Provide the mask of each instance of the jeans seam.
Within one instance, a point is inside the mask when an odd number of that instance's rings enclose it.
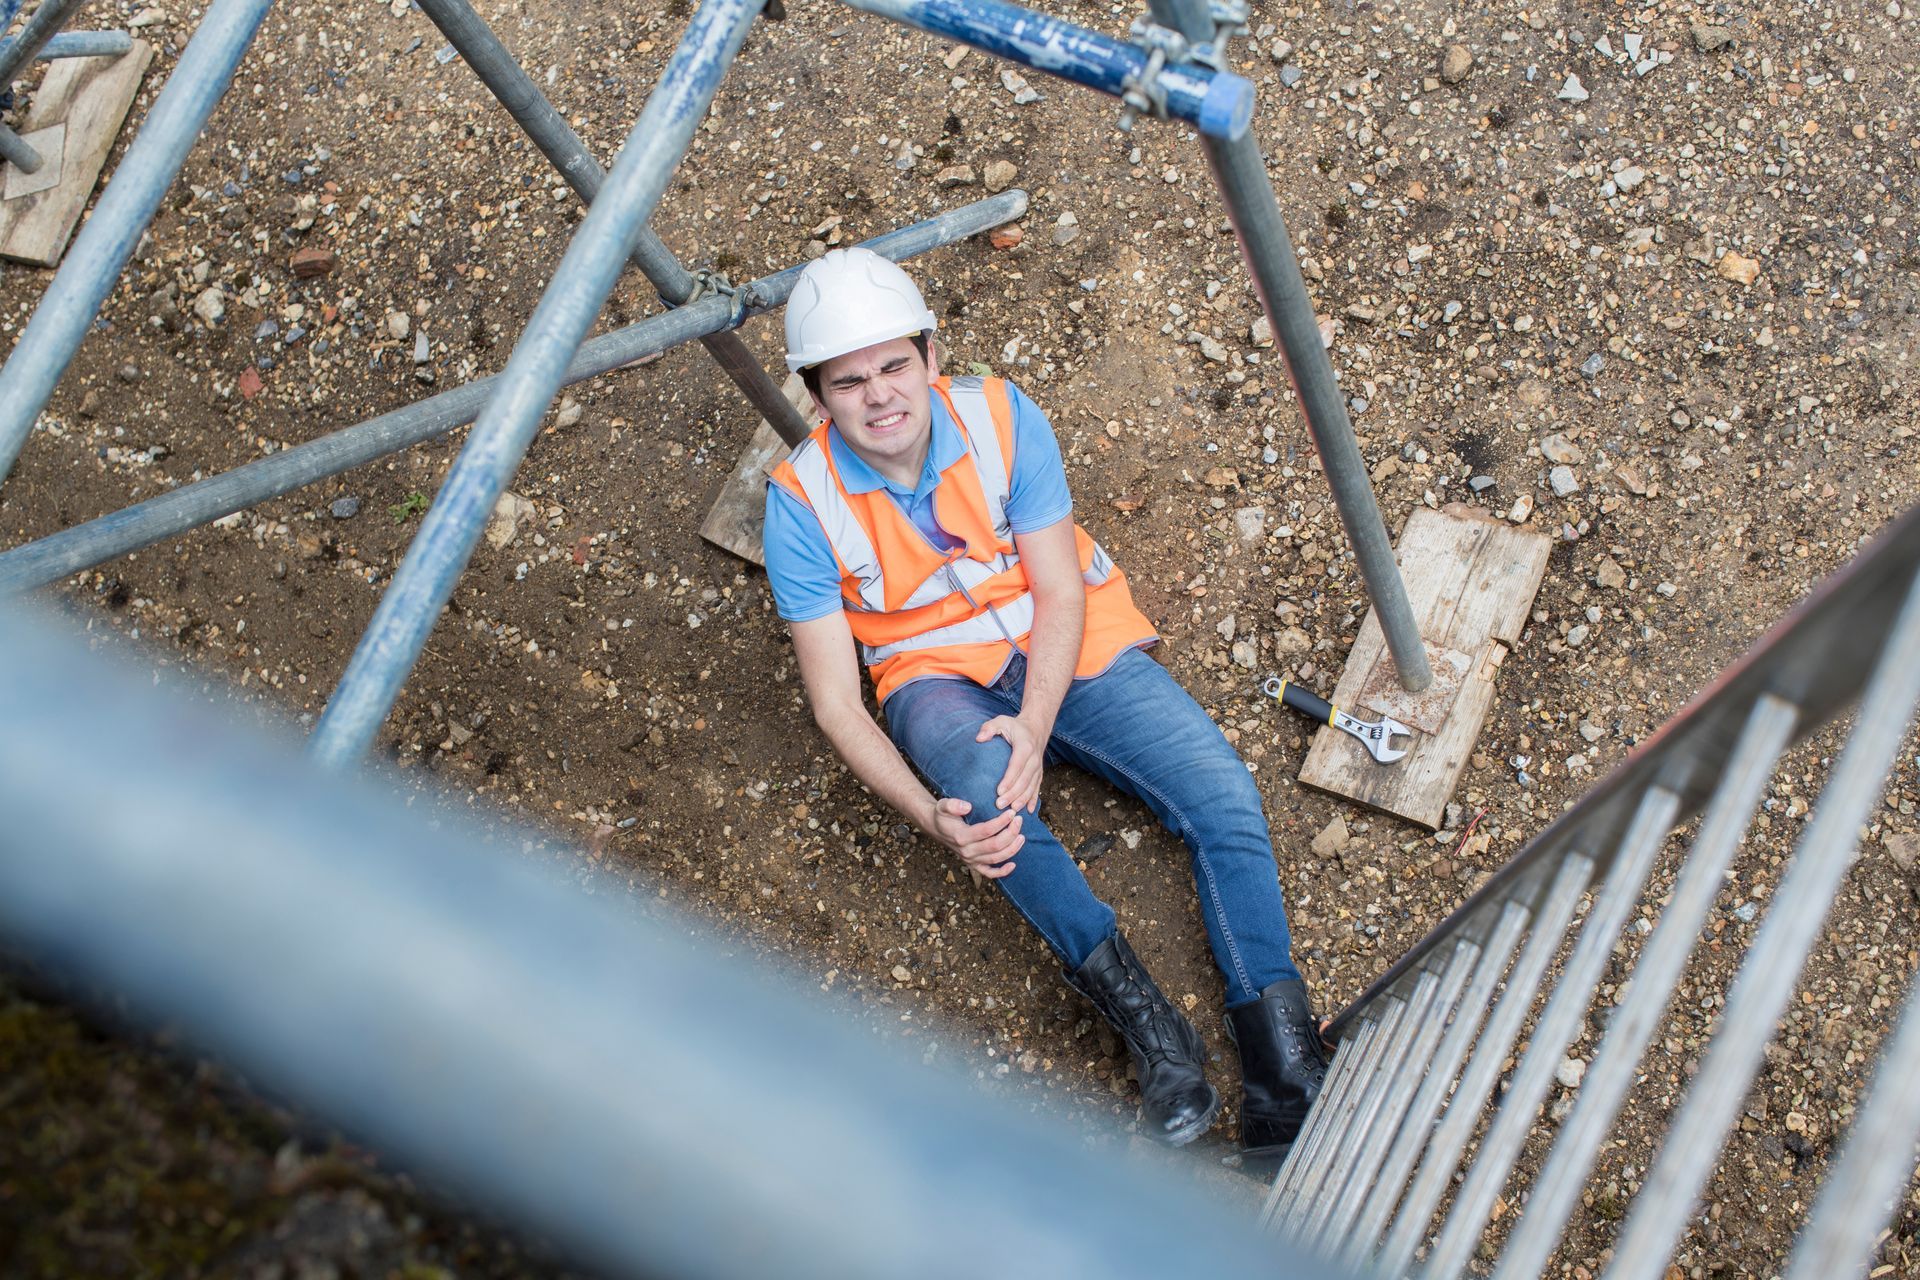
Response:
[[[1054,735],[1081,751],[1100,760],[1129,780],[1143,792],[1151,793],[1178,821],[1183,838],[1187,841],[1195,862],[1203,871],[1208,899],[1213,903],[1223,942],[1233,965],[1235,978],[1243,991],[1253,990],[1251,981],[1231,927],[1227,912],[1218,892],[1217,878],[1200,844],[1198,833],[1179,806],[1163,793],[1106,753],[1079,740],[1071,734],[1056,729]]]

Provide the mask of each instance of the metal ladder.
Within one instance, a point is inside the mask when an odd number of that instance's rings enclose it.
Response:
[[[1573,1100],[1530,1184],[1508,1195],[1519,1213],[1488,1271],[1497,1280],[1533,1280],[1546,1272],[1676,986],[1782,752],[1860,700],[1857,719],[1730,990],[1699,1069],[1623,1222],[1602,1280],[1659,1280],[1680,1243],[1856,849],[1920,695],[1920,507],[1896,522],[1426,936],[1332,1023],[1338,1047],[1324,1092],[1266,1200],[1266,1225],[1359,1271],[1436,1279],[1466,1275],[1567,1052],[1586,1023],[1597,989],[1669,832],[1704,811],[1665,907],[1643,905],[1659,922],[1641,950]],[[1885,1043],[1876,1079],[1798,1239],[1786,1280],[1862,1275],[1897,1198],[1913,1172],[1920,1106],[1920,1003],[1911,998]],[[1527,1018],[1537,1011],[1528,1044],[1495,1108],[1488,1105]],[[1592,894],[1583,925],[1574,921],[1580,899]]]

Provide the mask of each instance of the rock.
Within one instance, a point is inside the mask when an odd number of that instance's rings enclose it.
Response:
[[[942,168],[933,176],[937,185],[947,188],[952,188],[973,185],[977,179],[973,167],[966,163],[957,163]]]
[[[1586,460],[1586,455],[1563,434],[1556,433],[1540,438],[1539,447],[1542,454],[1549,462],[1559,464],[1581,464]]]
[[[1574,1057],[1565,1057],[1555,1072],[1556,1080],[1564,1087],[1570,1090],[1578,1088],[1583,1079],[1587,1064],[1584,1060]]]
[[[1580,372],[1590,379],[1598,376],[1603,370],[1605,366],[1605,357],[1599,352],[1594,352],[1580,365]]]
[[[1088,837],[1074,850],[1074,857],[1085,865],[1096,861],[1110,852],[1115,847],[1116,841],[1114,835],[1101,833]]]
[[[1463,45],[1457,43],[1448,47],[1443,56],[1440,67],[1440,78],[1448,84],[1458,84],[1464,81],[1474,70],[1474,61],[1471,52]]]
[[[1517,389],[1518,398],[1526,405],[1537,408],[1547,404],[1551,396],[1550,390],[1544,382],[1531,378],[1522,381]]]
[[[1252,343],[1258,346],[1271,346],[1274,340],[1271,323],[1268,317],[1263,314],[1254,320],[1249,330],[1249,338]]]
[[[1697,50],[1703,53],[1715,52],[1731,44],[1734,38],[1730,29],[1723,26],[1704,24],[1695,24],[1691,29],[1692,40]]]
[[[1255,543],[1263,539],[1265,528],[1265,508],[1261,506],[1249,506],[1236,509],[1233,519],[1238,538],[1244,543]]]
[[[578,423],[583,415],[583,407],[571,397],[563,397],[554,420],[554,426],[563,429],[571,427]]]
[[[1289,41],[1283,38],[1275,38],[1268,47],[1269,56],[1275,63],[1284,65],[1294,52],[1294,45]]]
[[[989,234],[989,242],[995,249],[1008,250],[1019,245],[1024,238],[1023,228],[1016,224],[997,228]]]
[[[130,29],[139,30],[153,26],[165,25],[170,21],[169,16],[163,9],[156,7],[148,7],[137,12],[127,24]]]
[[[1237,616],[1229,612],[1216,626],[1216,630],[1223,640],[1230,642],[1234,640],[1237,629]]]
[[[911,971],[904,965],[895,964],[890,971],[891,975],[895,981],[903,984],[910,982],[912,978]]]
[[[1596,742],[1606,735],[1606,730],[1602,727],[1594,724],[1590,721],[1584,720],[1577,725],[1580,736],[1588,743]]]
[[[385,314],[384,323],[388,335],[395,340],[404,340],[409,334],[411,327],[411,322],[409,318],[404,312],[396,311],[390,311]]]
[[[1579,647],[1584,644],[1589,637],[1590,630],[1587,624],[1582,623],[1570,628],[1565,638],[1565,643],[1570,647]]]
[[[1472,476],[1469,480],[1469,487],[1475,493],[1481,493],[1495,486],[1496,482],[1495,478],[1484,474]]]
[[[1343,818],[1336,815],[1311,842],[1311,851],[1317,856],[1323,858],[1337,858],[1351,846],[1351,837]]]
[[[1213,467],[1206,472],[1203,480],[1208,487],[1218,489],[1233,489],[1239,487],[1240,479],[1238,472],[1233,469],[1224,467]]]
[[[1222,363],[1229,359],[1229,353],[1224,344],[1208,335],[1201,335],[1199,344],[1204,357],[1211,362]]]
[[[416,332],[412,355],[413,363],[417,365],[427,364],[431,358],[431,344],[427,331],[423,328]]]
[[[1569,466],[1554,466],[1549,473],[1549,485],[1556,496],[1564,498],[1580,491],[1580,484]]]
[[[327,249],[309,245],[298,250],[289,259],[289,267],[296,278],[311,279],[329,274],[337,264],[337,254]]]
[[[1251,641],[1240,640],[1233,643],[1230,648],[1230,658],[1233,663],[1241,668],[1251,670],[1256,666],[1258,659],[1257,648]]]
[[[1080,230],[1078,217],[1071,209],[1060,214],[1056,221],[1052,237],[1055,246],[1065,246],[1078,236]]]
[[[264,388],[264,383],[257,369],[252,365],[248,365],[241,372],[236,381],[236,390],[244,401],[250,401],[257,397]]]
[[[1628,576],[1622,567],[1610,556],[1602,556],[1596,568],[1595,580],[1599,586],[1608,589],[1619,589],[1625,586],[1628,580]]]
[[[208,326],[216,325],[223,319],[226,308],[225,295],[220,286],[215,285],[204,290],[196,296],[192,305],[193,312]]]
[[[1745,285],[1750,285],[1758,278],[1760,266],[1758,260],[1741,255],[1732,251],[1726,251],[1716,265],[1716,271],[1722,278]]]
[[[1303,655],[1311,650],[1312,640],[1305,631],[1298,627],[1285,627],[1275,638],[1275,646],[1278,653],[1284,657]]]
[[[1008,188],[1016,179],[1019,171],[1016,165],[1004,159],[998,159],[986,163],[984,170],[984,184],[989,193],[998,193]]]
[[[512,542],[521,528],[538,520],[538,508],[532,501],[511,491],[506,491],[498,498],[485,530],[486,541],[495,549],[502,549]]]
[[[1296,87],[1304,76],[1303,70],[1296,64],[1289,63],[1283,66],[1279,74],[1279,78],[1283,87],[1290,89]]]
[[[360,500],[356,497],[346,496],[335,500],[329,505],[329,511],[333,518],[343,520],[350,519],[358,514],[361,506]]]
[[[1522,494],[1515,501],[1508,515],[1510,522],[1517,524],[1525,523],[1530,517],[1534,508],[1534,500],[1530,494]]]
[[[1647,175],[1644,169],[1636,165],[1630,165],[1614,174],[1612,180],[1618,191],[1627,192],[1634,190],[1646,181]]]
[[[1905,870],[1911,870],[1920,856],[1920,834],[1909,832],[1897,832],[1883,836],[1883,844],[1888,854],[1898,866]]]
[[[1561,100],[1576,102],[1586,101],[1591,96],[1582,84],[1577,75],[1569,74],[1556,96]]]

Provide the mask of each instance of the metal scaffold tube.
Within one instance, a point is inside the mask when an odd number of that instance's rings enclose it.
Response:
[[[4,482],[36,421],[172,182],[261,23],[273,0],[213,0],[105,189],[67,251],[65,259],[0,372],[0,482]]]
[[[1188,1274],[1336,1279],[1170,1168],[1124,1158],[1124,1134],[1095,1149],[1083,1122],[1012,1106],[969,1085],[948,1046],[930,1067],[932,1038],[879,1039],[864,1027],[857,1007],[812,990],[813,978],[769,971],[664,905],[637,910],[623,892],[582,892],[577,861],[525,857],[520,842],[547,836],[363,776],[324,775],[299,754],[297,739],[239,725],[138,661],[111,661],[88,635],[15,608],[0,610],[0,929],[8,948],[77,983],[109,990],[141,1019],[165,1025],[263,1090],[379,1149],[387,1161],[560,1247],[571,1269],[602,1275],[747,1280],[864,1280],[956,1276],[1019,1280],[1082,1274],[1133,1280]]]
[[[1565,1053],[1584,1024],[1589,1002],[1676,816],[1681,801],[1676,791],[1657,787],[1644,793],[1632,824],[1623,839],[1545,1007],[1529,1035],[1528,1046],[1481,1141],[1464,1184],[1456,1191],[1450,1215],[1426,1262],[1426,1273],[1436,1278],[1463,1274],[1556,1076]]]
[[[41,61],[86,57],[117,57],[131,50],[134,38],[127,31],[96,31],[92,32],[64,32],[55,36],[35,57]]]
[[[1698,1200],[1781,1015],[1857,849],[1861,828],[1877,801],[1920,692],[1920,588],[1920,580],[1909,578],[1901,608],[1862,696],[1855,729],[1835,767],[1728,996],[1717,1031],[1658,1158],[1644,1181],[1618,1242],[1606,1280],[1647,1280],[1660,1275]]]
[[[1164,97],[1165,114],[1189,124],[1207,137],[1240,137],[1246,133],[1255,100],[1252,82],[1230,73],[1170,61],[1161,66],[1142,48],[1052,17],[997,0],[846,0],[850,7],[971,45],[995,55],[1117,97],[1143,91]]]
[[[599,198],[590,206],[465,445],[379,605],[316,729],[312,745],[315,759],[331,768],[350,764],[367,749],[407,677],[507,482],[516,470],[570,363],[604,304],[645,222],[656,205],[764,0],[708,0],[697,10],[626,142]]]
[[[587,147],[466,0],[416,0],[484,84],[586,204],[591,205],[606,175]],[[807,425],[738,336],[728,331],[703,335],[700,341],[728,376],[788,445],[796,445],[807,435]],[[669,306],[682,306],[699,296],[700,284],[650,228],[643,225],[631,258]]]
[[[59,32],[84,0],[43,0],[18,35],[0,46],[0,90],[4,90],[24,66],[31,61]]]
[[[1522,1280],[1541,1275],[1569,1220],[1598,1150],[1635,1079],[1639,1061],[1663,1014],[1774,767],[1796,726],[1797,708],[1770,694],[1757,701],[1655,931],[1638,958],[1627,993],[1608,1020],[1607,1031],[1583,1079],[1574,1106],[1528,1196],[1525,1213],[1509,1239],[1495,1280]]]
[[[1596,865],[1591,856],[1573,853],[1562,862],[1535,915],[1530,934],[1506,979],[1505,990],[1491,1011],[1462,1073],[1379,1255],[1380,1264],[1390,1276],[1406,1273],[1434,1212],[1448,1188],[1465,1149],[1556,952],[1564,940],[1566,927]]]
[[[0,596],[52,583],[75,572],[440,435],[472,421],[486,404],[496,379],[477,380],[378,417],[168,492],[0,554]],[[563,377],[563,386],[579,382],[671,348],[713,330],[735,326],[784,303],[803,270],[798,265],[743,286],[733,297],[713,296],[592,339],[583,345]],[[896,262],[953,243],[1022,216],[1029,202],[1025,191],[1012,189],[861,243],[865,247]]]
[[[1432,683],[1431,667],[1353,429],[1345,400],[1324,344],[1300,267],[1256,139],[1249,133],[1203,137],[1202,144],[1256,290],[1284,360],[1311,437],[1403,687],[1417,693]],[[1195,43],[1214,41],[1216,31],[1207,0],[1148,0],[1155,20]]]
[[[12,129],[0,124],[0,160],[11,165],[23,173],[37,173],[45,163],[44,158]]]

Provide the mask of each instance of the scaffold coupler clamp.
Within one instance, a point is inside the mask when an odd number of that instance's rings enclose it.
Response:
[[[1140,115],[1150,115],[1160,119],[1168,119],[1166,90],[1159,80],[1160,73],[1169,62],[1181,62],[1188,59],[1190,51],[1188,43],[1180,33],[1145,19],[1137,19],[1129,30],[1132,42],[1147,53],[1147,62],[1140,72],[1124,78],[1121,97],[1123,105],[1118,124],[1120,131],[1130,133]]]
[[[752,300],[740,287],[734,285],[724,273],[712,268],[701,267],[693,270],[694,288],[682,305],[689,305],[710,296],[725,296],[733,300],[730,315],[730,327],[738,328],[747,319]]]

